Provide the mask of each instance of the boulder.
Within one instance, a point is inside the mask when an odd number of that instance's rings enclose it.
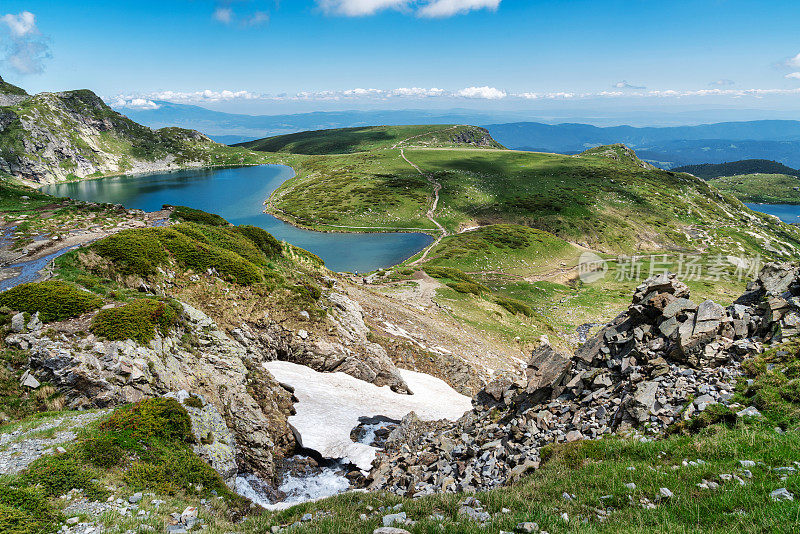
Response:
[[[563,390],[564,381],[572,365],[572,358],[554,350],[549,344],[543,344],[533,352],[531,359],[526,370],[527,382],[525,390],[526,398],[526,404],[536,404],[545,400],[558,397]]]
[[[778,296],[788,291],[791,286],[796,283],[798,275],[798,268],[790,263],[768,263],[763,266],[758,276],[758,280],[764,292],[769,296]]]

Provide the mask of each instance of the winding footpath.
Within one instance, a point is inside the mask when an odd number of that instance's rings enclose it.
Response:
[[[408,265],[416,265],[425,261],[429,252],[440,243],[443,238],[449,235],[449,232],[433,217],[437,208],[439,199],[439,194],[442,188],[442,184],[429,175],[424,174],[419,167],[408,159],[405,154],[402,148],[400,150],[401,157],[429,181],[433,187],[433,201],[426,214],[427,218],[440,230],[440,234],[424,251],[422,256]]]

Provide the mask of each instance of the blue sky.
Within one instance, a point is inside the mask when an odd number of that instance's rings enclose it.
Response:
[[[522,0],[143,0],[137,2],[4,0],[0,9],[0,75],[32,92],[87,87],[119,105],[148,106],[153,101],[163,99],[240,112],[286,112],[316,109],[447,107],[526,109],[549,105],[591,106],[719,106],[800,110],[800,3],[796,0],[582,0],[560,1]]]

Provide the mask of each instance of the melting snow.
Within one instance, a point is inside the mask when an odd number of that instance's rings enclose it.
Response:
[[[304,366],[282,361],[274,361],[263,364],[277,380],[294,388],[296,414],[287,419],[302,447],[316,451],[325,458],[338,459],[355,465],[362,470],[369,470],[377,449],[366,444],[353,442],[350,436],[351,432],[359,423],[359,418],[381,416],[399,420],[412,411],[422,420],[457,419],[472,407],[470,398],[460,394],[440,379],[421,373],[400,369],[400,373],[414,395],[395,394],[389,387],[379,387],[343,373],[320,373]]]

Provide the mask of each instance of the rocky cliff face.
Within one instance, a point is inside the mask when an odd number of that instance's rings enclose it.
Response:
[[[275,461],[294,447],[294,438],[285,420],[292,412],[292,396],[255,362],[245,348],[222,332],[207,315],[184,304],[184,328],[165,337],[158,336],[147,347],[132,341],[101,341],[92,335],[82,338],[74,335],[74,329],[83,327],[86,318],[44,326],[35,317],[5,339],[9,346],[29,351],[31,368],[38,377],[55,385],[65,394],[71,408],[110,407],[184,390],[203,399],[192,413],[212,428],[220,423],[202,408],[209,402],[220,413],[235,438],[239,465],[243,470],[254,471],[269,479],[275,474]],[[211,458],[215,458],[213,451],[200,451]]]
[[[155,131],[134,122],[108,107],[97,95],[87,90],[39,94],[31,97],[21,90],[13,90],[0,84],[0,173],[6,173],[29,182],[42,183],[53,183],[60,180],[99,176],[106,174],[147,172],[214,163],[213,152],[222,147],[196,131],[168,128]]]
[[[463,129],[459,129],[456,133],[451,136],[450,140],[452,143],[476,146],[480,147],[505,148],[494,140],[487,129],[480,127],[470,127]]]

